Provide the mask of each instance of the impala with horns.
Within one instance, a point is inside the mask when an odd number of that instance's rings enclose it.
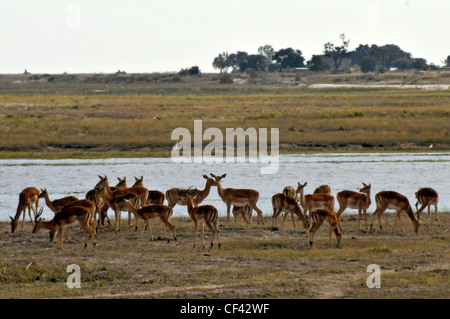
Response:
[[[380,230],[382,230],[382,222],[381,217],[386,209],[391,209],[396,210],[396,217],[392,229],[393,232],[396,227],[398,221],[399,222],[401,231],[403,232],[401,220],[401,213],[405,212],[412,221],[414,231],[418,234],[420,223],[416,218],[412,210],[411,206],[407,197],[397,192],[393,191],[381,191],[375,195],[375,200],[377,208],[373,214],[372,221],[370,227],[370,231],[373,231],[373,226],[374,218],[378,217]]]
[[[38,189],[33,187],[29,187],[24,189],[23,189],[19,195],[19,202],[17,208],[16,213],[14,218],[10,216],[11,222],[11,232],[14,233],[17,228],[20,217],[23,212],[23,216],[21,230],[23,230],[24,223],[26,210],[28,207],[28,213],[31,221],[34,226],[34,220],[31,215],[31,209],[36,217],[38,206],[40,193]],[[32,205],[35,204],[35,206]]]
[[[255,190],[251,189],[240,189],[228,188],[224,189],[221,184],[221,180],[226,177],[226,173],[221,176],[217,176],[211,173],[209,174],[214,178],[214,182],[213,186],[217,186],[219,195],[224,203],[226,203],[227,207],[227,222],[230,222],[230,211],[232,204],[233,206],[242,207],[248,205],[257,212],[258,216],[258,225],[260,222],[264,225],[263,215],[261,210],[256,205],[258,201],[259,197],[259,192]]]
[[[282,223],[281,227],[283,226],[285,221],[288,214],[290,213],[294,229],[296,227],[295,223],[295,219],[294,215],[297,215],[298,217],[303,223],[304,228],[309,228],[309,223],[307,219],[303,213],[303,211],[298,202],[293,197],[287,196],[283,193],[279,193],[272,196],[272,205],[273,209],[272,224],[278,226],[278,216],[283,212],[285,212]]]
[[[170,241],[170,237],[172,233],[176,245],[177,241],[175,227],[170,220],[172,216],[173,212],[173,208],[162,204],[155,204],[147,206],[142,207],[139,209],[130,201],[128,199],[124,199],[124,208],[130,209],[130,210],[138,219],[142,219],[146,227],[142,228],[141,238],[142,240],[143,233],[147,227],[150,233],[151,240],[153,241],[154,239],[151,229],[150,222],[151,219],[158,218],[166,225],[169,231],[168,244]],[[136,229],[137,231],[137,224]]]
[[[310,229],[310,242],[309,240],[310,247],[312,247],[315,233],[323,223],[326,220],[330,226],[329,233],[329,245],[331,248],[331,242],[332,232],[334,231],[337,241],[337,246],[340,247],[341,241],[341,237],[342,237],[339,225],[339,221],[336,213],[327,209],[318,209],[311,212],[312,225]]]
[[[217,233],[218,248],[221,248],[219,233],[218,216],[218,211],[213,205],[208,205],[194,206],[193,202],[196,191],[189,188],[185,193],[186,198],[188,214],[194,223],[194,241],[193,248],[195,248],[196,243],[196,239],[198,228],[198,224],[201,223],[202,224],[202,228],[201,232],[202,236],[203,249],[205,248],[204,233],[204,225],[206,224],[211,232],[211,242],[210,249],[212,249],[215,235]]]
[[[420,214],[427,206],[428,210],[427,224],[429,223],[430,213],[431,213],[430,206],[434,204],[436,216],[437,217],[438,225],[441,226],[441,224],[438,211],[437,206],[439,200],[439,196],[436,190],[428,187],[426,188],[422,188],[418,190],[415,194],[417,201],[415,205],[417,213],[417,217],[419,221],[420,219]],[[418,208],[418,204],[422,205],[419,210]]]
[[[304,195],[304,189],[307,184],[307,181],[303,184],[299,183],[296,191],[299,195],[300,203],[306,214],[307,210],[309,213],[309,219],[311,219],[311,215],[314,210],[322,208],[325,208],[333,212],[334,210],[335,199],[332,195],[324,193],[320,193]]]
[[[86,234],[86,236],[84,248],[86,248],[88,244],[89,238],[92,238],[93,245],[94,249],[96,245],[96,235],[95,230],[90,225],[90,210],[84,207],[78,206],[71,206],[73,207],[64,208],[62,211],[55,215],[53,219],[49,221],[46,221],[41,218],[40,217],[42,213],[42,208],[36,217],[36,223],[34,227],[32,232],[35,233],[43,228],[50,230],[50,234],[51,240],[55,237],[55,233],[59,234],[58,235],[58,243],[57,250],[60,250],[62,247],[62,240],[63,236],[64,228],[69,227],[77,223],[79,224],[82,229]]]
[[[362,182],[363,186],[358,192],[347,190],[343,190],[337,194],[337,200],[340,206],[337,215],[339,219],[346,208],[358,209],[358,232],[360,229],[361,212],[365,213],[364,214],[365,226],[367,232],[368,228],[367,221],[367,210],[371,204],[370,192],[371,190],[371,184],[368,185]]]
[[[185,206],[187,205],[186,198],[186,193],[187,189],[183,188],[172,188],[166,191],[166,195],[168,206],[174,207],[176,204]],[[206,175],[202,175],[206,182],[205,186],[203,190],[195,190],[194,198],[193,200],[194,206],[197,206],[209,195],[211,187],[215,184],[214,180]]]

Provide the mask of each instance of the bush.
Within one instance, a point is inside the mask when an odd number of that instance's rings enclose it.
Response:
[[[177,73],[182,76],[191,75],[197,75],[201,73],[201,72],[198,66],[192,66],[192,67],[184,69],[182,69]]]
[[[373,57],[367,56],[363,58],[358,64],[359,65],[361,70],[363,73],[374,72],[376,69],[377,62]]]
[[[224,73],[224,74],[220,76],[220,83],[223,84],[229,84],[233,83],[233,77],[232,75],[228,73]]]

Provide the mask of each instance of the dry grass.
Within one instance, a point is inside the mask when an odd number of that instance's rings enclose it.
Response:
[[[141,241],[140,234],[128,229],[116,234],[109,227],[98,234],[98,245],[95,251],[90,247],[83,249],[84,236],[76,230],[72,230],[72,241],[63,243],[62,252],[56,253],[56,243],[48,243],[48,235],[44,230],[37,234],[31,234],[31,226],[28,222],[25,230],[16,234],[9,233],[9,223],[0,223],[0,248],[0,298],[223,298],[447,298],[450,294],[448,268],[450,256],[448,248],[450,213],[445,213],[440,216],[444,227],[437,227],[435,222],[422,226],[419,235],[414,234],[409,221],[403,219],[405,234],[387,232],[357,233],[355,217],[344,215],[341,224],[343,231],[343,246],[336,249],[334,237],[332,249],[327,246],[327,225],[323,226],[316,235],[313,249],[308,248],[308,235],[304,230],[294,229],[289,224],[282,229],[270,227],[270,219],[266,217],[266,225],[228,225],[221,222],[220,229],[222,249],[204,250],[199,247],[192,249],[192,222],[185,218],[174,218],[173,222],[177,228],[178,245],[166,243],[167,231],[159,222],[153,221],[153,232],[157,240],[151,243],[147,232]],[[81,267],[82,289],[68,289],[65,283],[67,277],[66,266],[76,263]],[[374,263],[381,266],[381,289],[368,289],[366,285],[366,267]],[[393,215],[386,214],[383,220],[392,225]],[[211,238],[206,230],[208,244]]]

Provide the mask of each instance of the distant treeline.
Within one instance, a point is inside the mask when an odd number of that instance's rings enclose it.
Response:
[[[262,72],[280,72],[287,69],[306,68],[315,72],[328,70],[334,73],[343,72],[349,72],[355,69],[364,73],[373,72],[378,72],[382,73],[395,68],[399,70],[406,70],[410,69],[423,70],[436,70],[440,68],[432,63],[428,64],[425,58],[413,58],[411,54],[403,50],[398,46],[394,44],[388,44],[380,46],[376,45],[360,44],[354,51],[349,51],[348,48],[350,41],[345,39],[345,35],[342,33],[340,37],[342,42],[339,46],[329,42],[324,45],[324,49],[321,54],[313,55],[309,61],[305,61],[301,51],[290,47],[281,49],[277,51],[270,45],[265,45],[258,48],[257,54],[252,54],[242,51],[238,51],[234,53],[223,52],[213,59],[212,65],[215,69],[219,69],[221,73],[227,73],[231,68],[231,72],[264,71]],[[450,67],[450,54],[443,62],[446,67]]]

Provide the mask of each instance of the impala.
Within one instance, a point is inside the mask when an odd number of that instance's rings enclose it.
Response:
[[[144,187],[140,186],[136,186],[129,188],[120,188],[113,191],[109,186],[108,180],[106,176],[103,177],[99,176],[100,180],[97,184],[95,188],[98,191],[104,187],[107,195],[102,198],[106,201],[105,198],[107,197],[111,199],[118,196],[123,196],[129,194],[133,194],[140,199],[140,203],[146,203],[149,193],[148,189]],[[116,219],[115,222],[115,231],[120,230],[121,225],[120,214],[120,210],[115,210]],[[112,208],[109,204],[108,206]]]
[[[367,210],[371,204],[370,194],[371,188],[371,184],[367,185],[363,183],[363,187],[357,192],[349,190],[343,190],[337,194],[337,200],[340,206],[337,215],[339,219],[346,208],[358,209],[358,232],[360,229],[361,212],[365,213],[364,214],[365,225],[366,231],[368,230],[367,221],[367,216],[366,214]]]
[[[411,220],[413,224],[414,231],[418,233],[419,228],[420,224],[414,215],[411,207],[407,197],[397,192],[393,191],[381,191],[375,195],[375,200],[377,207],[373,215],[372,221],[370,227],[370,231],[372,231],[373,222],[376,215],[378,218],[381,231],[382,229],[382,224],[381,217],[386,209],[392,209],[396,210],[396,217],[392,230],[393,232],[398,222],[400,222],[400,227],[402,232],[403,232],[400,215],[403,211],[408,215]]]
[[[121,225],[121,211],[129,211],[129,208],[125,208],[125,199],[130,200],[135,202],[137,207],[140,207],[140,197],[135,194],[130,192],[122,194],[118,194],[116,195],[112,192],[106,186],[101,188],[96,188],[97,193],[102,199],[105,204],[114,211],[115,217],[115,230],[116,232],[120,231]]]
[[[304,189],[307,184],[307,181],[303,184],[299,183],[296,191],[299,195],[300,203],[306,214],[307,210],[309,213],[309,218],[311,222],[311,215],[313,210],[321,208],[326,208],[334,212],[334,207],[335,199],[332,195],[324,193],[320,193],[304,195]]]
[[[237,224],[238,215],[239,216],[241,216],[244,221],[245,221],[247,225],[250,223],[251,217],[252,208],[248,205],[245,206],[233,206],[232,211],[234,218],[234,223]]]
[[[49,229],[50,231],[51,240],[55,237],[55,233],[58,233],[58,243],[57,250],[60,250],[62,248],[62,244],[63,232],[64,228],[69,227],[77,223],[78,223],[83,230],[86,234],[85,245],[84,247],[86,248],[88,243],[89,238],[92,237],[93,246],[95,249],[96,243],[96,236],[95,229],[91,228],[89,224],[91,219],[90,215],[91,213],[89,209],[84,207],[78,206],[74,206],[65,208],[60,212],[54,216],[54,218],[50,221],[45,221],[40,218],[42,212],[42,208],[36,217],[36,223],[34,227],[32,232],[35,233],[41,229]]]
[[[295,188],[291,186],[286,186],[283,190],[283,192],[281,192],[287,196],[294,198],[297,202],[298,200],[298,196]]]
[[[30,214],[32,209],[36,217],[39,200],[39,195],[40,193],[38,189],[33,187],[24,188],[19,195],[19,202],[17,208],[16,213],[14,218],[10,216],[11,222],[11,232],[13,233],[17,228],[20,216],[23,212],[23,216],[21,230],[23,230],[23,228],[25,217],[25,211],[28,207],[28,212],[30,219],[34,226],[34,221]],[[32,205],[35,204],[35,207]]]
[[[262,212],[256,205],[259,198],[259,192],[255,190],[251,189],[238,189],[228,188],[224,189],[221,184],[221,180],[227,175],[225,174],[219,177],[211,173],[209,174],[214,178],[214,182],[213,186],[217,186],[218,190],[218,193],[222,200],[227,206],[227,222],[231,221],[230,220],[230,209],[232,205],[236,206],[241,207],[248,205],[257,212],[258,216],[258,225],[260,220],[264,226],[264,222]]]
[[[294,214],[298,216],[303,223],[304,228],[309,228],[309,223],[306,218],[300,205],[293,197],[287,196],[283,193],[279,193],[272,196],[272,202],[273,212],[272,221],[272,225],[276,224],[278,227],[278,216],[282,213],[280,212],[285,212],[282,223],[281,227],[283,226],[286,218],[288,214],[292,214],[291,215],[292,222],[295,229],[295,221]]]
[[[153,204],[164,204],[165,197],[164,193],[161,192],[156,190],[149,190],[149,194],[146,203],[142,206],[147,206]],[[143,176],[140,178],[133,177],[135,178],[135,182],[132,187],[138,186],[143,187]]]
[[[331,190],[329,186],[327,185],[322,185],[318,187],[314,190],[313,194],[314,192],[314,194],[321,193],[331,194]]]
[[[428,210],[427,224],[429,223],[430,213],[431,213],[430,206],[434,204],[436,215],[437,215],[438,225],[440,226],[441,224],[438,211],[437,208],[437,204],[439,200],[438,192],[431,188],[420,188],[415,194],[417,201],[415,205],[417,213],[417,217],[419,221],[420,219],[420,214],[427,206]],[[419,202],[422,206],[421,205],[420,209],[417,209]]]
[[[174,207],[176,204],[183,205],[187,205],[186,198],[186,189],[182,188],[172,188],[166,191],[166,197],[168,202],[168,206]],[[196,190],[193,200],[194,206],[197,206],[209,195],[211,187],[215,184],[214,180],[206,175],[202,175],[206,182],[205,186],[203,190]]]
[[[44,198],[47,206],[55,213],[57,213],[66,205],[78,200],[78,198],[73,196],[68,196],[58,199],[51,201],[48,194],[47,189],[41,189],[41,194],[37,197],[42,198]]]
[[[331,242],[332,232],[334,231],[336,236],[338,248],[340,246],[341,240],[341,234],[338,217],[336,213],[327,209],[316,209],[311,213],[312,225],[310,229],[310,239],[309,243],[311,248],[313,245],[313,241],[315,233],[323,223],[324,221],[328,222],[330,226],[329,233],[329,245],[331,248]]]
[[[202,223],[202,237],[203,249],[205,248],[204,233],[204,225],[206,224],[211,232],[211,243],[210,250],[213,246],[214,236],[217,232],[217,238],[219,250],[221,247],[219,234],[218,223],[218,211],[213,205],[208,205],[194,206],[193,202],[196,191],[189,188],[185,193],[186,198],[188,214],[194,223],[194,241],[193,248],[195,248],[196,243],[196,239],[198,227],[198,223]]]
[[[176,245],[177,241],[175,229],[175,226],[171,223],[170,218],[172,217],[173,211],[172,207],[160,204],[156,204],[142,207],[139,209],[130,201],[126,198],[124,201],[124,207],[129,208],[132,213],[139,218],[142,219],[149,230],[151,239],[153,242],[154,238],[151,229],[149,221],[154,218],[158,218],[168,227],[169,231],[168,244],[170,241],[170,237],[172,233]],[[145,229],[143,226],[141,235]],[[137,224],[136,229],[137,231]]]

